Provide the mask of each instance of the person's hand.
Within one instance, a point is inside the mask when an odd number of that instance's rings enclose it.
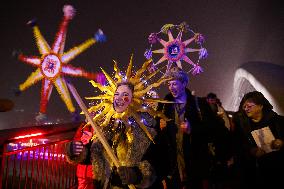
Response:
[[[265,153],[266,152],[262,149],[258,147],[256,147],[252,149],[251,152],[252,155],[258,158],[264,155]]]
[[[162,183],[163,189],[167,189],[168,188],[167,185],[165,178],[163,181],[162,179]]]
[[[217,114],[219,117],[223,117],[224,113],[223,111],[218,111]]]
[[[122,182],[122,184],[128,185],[130,184],[134,184],[138,182],[141,178],[139,178],[139,173],[141,174],[139,169],[134,167],[132,167],[120,166],[118,169],[118,173],[120,178]]]
[[[92,133],[88,131],[83,131],[83,133],[81,137],[81,141],[83,144],[84,145],[88,144],[90,140],[92,137]]]
[[[277,150],[278,150],[283,147],[283,140],[279,139],[276,139],[272,141],[271,144],[271,148]]]
[[[191,133],[190,123],[188,122],[186,118],[185,117],[185,121],[183,121],[180,123],[180,127],[182,131],[183,132],[189,134]]]
[[[164,119],[160,119],[160,129],[162,130],[166,127],[167,123]]]
[[[73,154],[77,155],[81,155],[79,154],[83,151],[83,147],[84,147],[82,142],[80,141],[73,141],[72,144],[72,150]]]
[[[227,167],[229,167],[229,168],[233,166],[234,164],[234,157],[232,157],[228,160],[227,161]]]

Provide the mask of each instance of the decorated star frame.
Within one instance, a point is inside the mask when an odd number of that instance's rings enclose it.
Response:
[[[77,68],[72,66],[68,64],[74,58],[97,42],[101,42],[105,41],[105,37],[102,30],[98,30],[94,37],[87,40],[78,46],[73,47],[68,52],[64,52],[65,41],[67,28],[68,23],[71,21],[75,14],[75,9],[70,5],[65,5],[63,8],[64,16],[57,33],[53,44],[51,48],[44,38],[39,29],[34,19],[28,23],[33,29],[34,37],[41,56],[37,57],[35,56],[26,56],[22,54],[19,55],[19,60],[20,60],[37,68],[26,80],[26,81],[19,85],[19,91],[21,92],[40,81],[42,81],[41,95],[40,106],[40,115],[45,115],[46,113],[47,105],[54,85],[60,96],[64,102],[69,112],[74,113],[75,109],[71,100],[69,92],[66,83],[65,78],[66,76],[79,77],[84,77],[90,79],[95,79],[99,75],[92,73],[90,73],[81,68]]]
[[[199,33],[197,33],[190,29],[188,25],[184,22],[178,25],[170,24],[166,24],[162,27],[160,31],[156,33],[151,33],[148,38],[150,48],[146,49],[144,56],[148,59],[153,59],[153,62],[150,66],[150,72],[158,68],[166,62],[166,70],[162,71],[165,75],[172,67],[172,66],[176,66],[181,69],[182,69],[188,73],[192,73],[194,75],[200,74],[204,69],[200,66],[201,60],[206,58],[208,54],[206,49],[203,46],[205,39],[203,35]],[[154,48],[158,48],[157,43],[163,46],[162,48],[154,50]],[[168,39],[166,40],[162,39],[163,35],[167,35]],[[177,36],[173,37],[176,32]]]
[[[147,72],[147,68],[152,61],[153,60],[147,60],[139,70],[135,74],[132,70],[133,63],[132,62],[132,55],[130,61],[125,74],[121,72],[116,62],[114,60],[114,79],[102,69],[102,70],[105,75],[108,85],[104,86],[91,80],[90,82],[94,88],[99,89],[102,94],[97,96],[91,97],[85,97],[86,99],[91,100],[96,100],[99,102],[88,109],[89,113],[94,113],[93,121],[97,123],[102,127],[104,127],[108,125],[111,119],[115,119],[115,123],[122,122],[130,129],[131,121],[130,117],[135,119],[135,120],[151,140],[153,139],[147,130],[142,118],[138,112],[147,112],[153,117],[157,116],[162,118],[166,120],[169,120],[162,112],[155,110],[151,103],[174,103],[158,98],[155,96],[150,96],[149,92],[155,88],[159,87],[161,84],[170,79],[171,78],[165,77],[161,77],[157,82],[150,83],[152,77],[153,77],[161,70],[156,70],[155,72],[145,75]],[[116,91],[118,83],[131,83],[134,87],[134,88],[132,101],[125,111],[121,113],[116,112],[113,105],[114,95]]]

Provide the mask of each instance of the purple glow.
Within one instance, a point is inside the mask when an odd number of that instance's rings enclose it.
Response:
[[[196,75],[201,73],[202,71],[203,73],[203,68],[202,70],[201,66],[198,65],[200,64],[196,64],[193,69],[192,72],[193,75]]]
[[[13,157],[19,159],[25,160],[30,159],[42,159],[47,160],[47,159],[51,160],[55,160],[59,158],[64,158],[65,156],[64,154],[60,153],[61,149],[56,143],[53,147],[41,147],[39,145],[45,144],[50,140],[46,139],[30,139],[30,140],[26,142],[10,143],[7,146],[7,151],[9,151],[10,152],[25,149],[27,150],[23,152],[16,153],[15,156],[11,156],[13,160]],[[38,148],[31,150],[28,149],[36,146],[39,146]]]
[[[152,53],[151,49],[146,49],[145,54],[144,52],[144,56],[147,58],[145,59],[149,59],[148,60],[152,58]]]
[[[201,50],[200,48],[199,55],[199,59],[203,59],[207,58],[208,54],[207,49],[203,48]]]
[[[151,44],[155,44],[157,42],[158,38],[157,34],[155,33],[151,33],[148,38],[149,43]]]

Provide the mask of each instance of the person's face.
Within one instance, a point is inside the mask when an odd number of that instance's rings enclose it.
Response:
[[[217,102],[215,98],[207,98],[207,102],[210,104],[216,104],[216,102]]]
[[[242,108],[245,112],[248,117],[250,118],[254,118],[261,114],[263,106],[262,105],[258,105],[253,102],[246,100],[248,101],[245,101],[242,107]]]
[[[114,96],[114,103],[113,101],[114,108],[117,113],[121,113],[125,111],[130,103],[131,103],[132,99],[132,92],[127,85],[122,85],[117,88],[115,93]]]
[[[176,80],[172,80],[168,82],[168,88],[170,92],[173,96],[174,98],[178,98],[182,96],[183,95],[184,95],[186,84],[181,82],[182,81]]]

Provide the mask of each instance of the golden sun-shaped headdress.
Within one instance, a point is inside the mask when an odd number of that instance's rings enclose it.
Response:
[[[133,56],[131,56],[129,64],[125,75],[121,74],[116,61],[114,61],[114,69],[115,73],[113,78],[102,69],[103,72],[109,84],[105,86],[95,82],[92,79],[90,82],[94,87],[99,89],[103,94],[93,97],[85,97],[86,99],[93,100],[101,100],[95,105],[90,107],[88,110],[90,113],[94,112],[97,114],[93,117],[93,121],[97,123],[102,127],[107,126],[111,119],[115,119],[116,122],[123,122],[128,128],[131,124],[130,117],[135,119],[136,122],[153,142],[153,139],[147,129],[139,112],[148,112],[151,116],[155,117],[157,116],[162,118],[168,120],[165,115],[161,112],[155,110],[150,106],[146,105],[152,102],[168,103],[172,103],[163,99],[147,97],[146,93],[152,89],[160,86],[165,81],[169,80],[170,78],[162,77],[157,81],[151,84],[147,83],[160,71],[158,70],[148,75],[144,75],[147,68],[151,62],[151,60],[146,61],[142,66],[135,74],[132,71],[133,61]],[[114,97],[117,87],[119,83],[129,83],[134,86],[134,90],[132,96],[132,101],[124,112],[119,113],[115,110],[113,105]]]

